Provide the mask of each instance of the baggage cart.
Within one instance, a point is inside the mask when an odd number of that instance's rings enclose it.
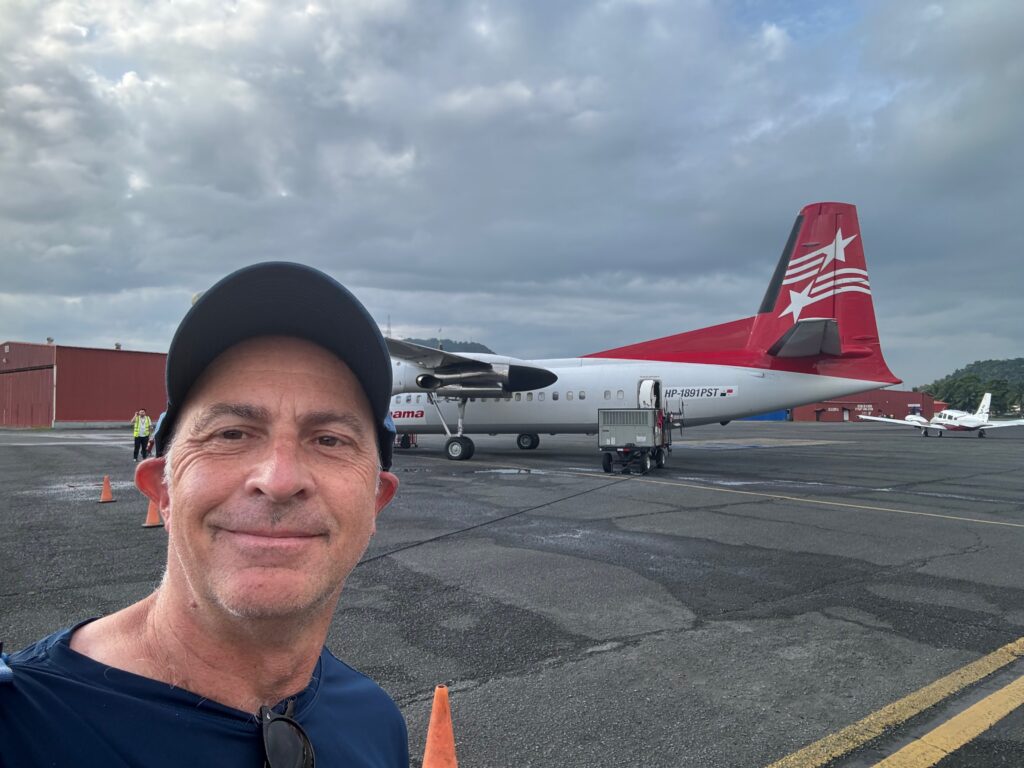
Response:
[[[606,473],[618,468],[625,474],[636,471],[644,475],[654,467],[664,467],[671,448],[671,433],[668,421],[663,411],[651,408],[598,409],[598,425],[599,447],[602,454],[602,467]]]

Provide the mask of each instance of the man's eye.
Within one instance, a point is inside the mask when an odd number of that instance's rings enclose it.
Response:
[[[317,441],[319,445],[327,447],[334,447],[339,445],[341,441],[338,437],[329,435],[318,436]]]
[[[228,440],[239,440],[243,438],[245,433],[240,430],[234,429],[230,429],[226,430],[223,430],[220,434],[221,437]]]

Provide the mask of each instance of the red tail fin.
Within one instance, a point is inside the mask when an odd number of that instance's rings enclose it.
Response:
[[[900,383],[888,368],[881,353],[861,235],[855,206],[841,203],[818,203],[806,206],[798,216],[756,317],[589,355],[595,357],[710,363],[798,371],[884,383]]]
[[[834,318],[838,324],[843,348],[849,350],[878,340],[870,287],[856,210],[852,205],[836,203],[820,203],[805,207],[799,215],[766,294],[750,337],[750,346],[767,351],[797,320],[813,318]]]

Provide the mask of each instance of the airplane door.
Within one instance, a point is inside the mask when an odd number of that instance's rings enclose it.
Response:
[[[653,379],[645,379],[640,381],[638,391],[638,408],[661,408],[661,400],[660,381]]]

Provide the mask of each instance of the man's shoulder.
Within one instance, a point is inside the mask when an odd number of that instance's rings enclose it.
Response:
[[[49,663],[53,649],[60,643],[66,643],[74,630],[77,626],[63,628],[44,637],[16,652],[9,654],[4,654],[8,665],[13,669],[17,667],[44,665]]]
[[[380,685],[366,675],[335,656],[330,650],[325,647],[322,656],[323,663],[322,670],[323,678],[321,682],[322,688],[329,692],[337,692],[342,694],[347,698],[351,697],[377,701],[383,705],[388,705],[397,708],[390,696]]]
[[[331,754],[342,764],[366,766],[408,766],[408,739],[405,721],[397,705],[388,693],[370,678],[336,657],[326,647],[322,653],[321,678],[317,687],[316,704],[309,713],[310,725],[326,754]]]

